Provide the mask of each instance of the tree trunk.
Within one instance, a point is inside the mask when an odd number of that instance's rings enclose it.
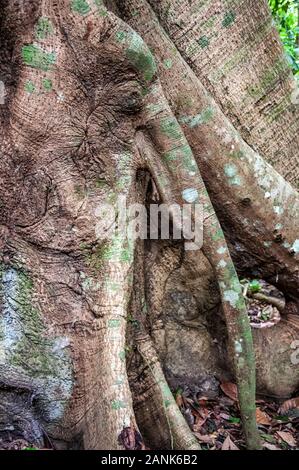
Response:
[[[247,143],[256,150],[290,182],[298,186],[298,165],[299,125],[298,92],[295,81],[284,53],[268,4],[267,0],[257,0],[195,1],[181,0],[172,4],[166,0],[158,1],[153,0],[149,2],[158,15],[159,19],[176,46],[206,88],[210,92]]]
[[[2,0],[0,78],[5,86],[5,102],[0,107],[1,124],[0,285],[0,436],[11,426],[14,435],[40,446],[48,438],[57,449],[140,449],[144,442],[152,448],[200,449],[168,386],[234,377],[237,383],[245,438],[249,449],[260,448],[255,418],[255,356],[258,391],[281,397],[289,397],[299,385],[298,369],[289,359],[299,327],[296,315],[287,313],[298,301],[298,245],[296,221],[299,210],[299,197],[291,183],[296,179],[298,149],[292,139],[297,139],[298,106],[286,105],[293,82],[283,61],[281,47],[270,24],[266,2],[204,2],[170,2],[78,0],[11,2]],[[112,226],[126,222],[122,204],[149,204],[156,197],[163,204],[203,204],[203,249],[185,250],[185,243],[148,239],[144,244],[109,232]],[[254,331],[253,339],[239,277],[256,277],[275,284],[284,294],[288,304],[282,321],[272,329]],[[257,50],[248,53],[248,36],[257,45]],[[112,215],[102,211],[108,204],[114,208]],[[274,106],[269,120],[267,101]],[[215,348],[213,339],[216,335],[219,347]],[[261,28],[257,39],[255,30]]]

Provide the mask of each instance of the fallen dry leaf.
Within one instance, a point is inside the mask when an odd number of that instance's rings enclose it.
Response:
[[[206,421],[209,416],[210,413],[208,409],[204,407],[203,407],[198,410],[194,411],[195,421],[193,428],[194,431],[199,431]]]
[[[291,399],[284,402],[279,409],[279,413],[283,415],[284,414],[285,414],[289,411],[295,408],[298,408],[299,410],[299,397],[297,397],[292,399]]]
[[[230,415],[225,413],[221,413],[220,412],[219,417],[223,419],[228,420],[230,419]]]
[[[181,394],[177,394],[176,398],[175,399],[177,405],[180,409],[182,407],[184,403],[183,402],[183,398]]]
[[[228,435],[223,443],[221,450],[239,450],[239,448],[234,444],[229,435]]]
[[[202,397],[198,397],[197,400],[198,404],[203,407],[206,407],[208,403],[208,398],[204,396],[200,396]]]
[[[269,450],[281,450],[278,447],[272,444],[268,443],[263,443],[263,447]]]
[[[215,442],[215,437],[211,437],[210,435],[203,435],[199,433],[194,433],[199,442],[209,444],[214,444]]]
[[[257,423],[261,425],[270,426],[271,424],[271,419],[268,414],[264,412],[259,408],[257,408],[256,411],[256,417]]]
[[[193,430],[197,432],[198,431],[199,431],[204,424],[206,420],[206,418],[203,418],[199,416],[196,416],[196,420],[194,426],[193,425]]]
[[[238,401],[238,392],[236,384],[229,382],[223,382],[220,386],[220,387],[224,394],[234,401]]]
[[[296,441],[292,434],[288,432],[282,431],[277,431],[277,433],[276,434],[285,442],[291,447],[296,447]]]

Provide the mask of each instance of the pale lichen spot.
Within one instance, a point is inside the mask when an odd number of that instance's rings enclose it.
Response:
[[[241,186],[242,184],[242,180],[240,176],[236,176],[232,178],[231,177],[230,183],[231,185],[236,186]]]
[[[274,208],[273,208],[275,213],[278,215],[279,215],[283,214],[284,210],[281,206],[274,206]]]
[[[160,113],[160,112],[164,110],[165,107],[164,104],[155,103],[151,103],[147,105],[146,104],[146,108],[153,116]]]
[[[113,410],[118,410],[127,408],[127,404],[124,401],[120,400],[113,400],[111,405]]]
[[[229,163],[224,166],[224,170],[225,174],[229,180],[229,183],[232,185],[237,186],[241,186],[242,185],[242,181],[241,177],[236,173],[238,173],[238,169],[236,165],[232,163]]]
[[[198,198],[199,195],[197,189],[193,188],[187,188],[182,192],[182,196],[185,201],[189,203],[191,203],[195,202]]]
[[[242,346],[241,341],[235,340],[235,352],[238,354],[242,353],[243,349]]]
[[[212,120],[214,113],[212,108],[210,107],[209,107],[205,109],[200,113],[196,115],[190,116],[183,116],[179,119],[179,123],[188,125],[188,127],[192,129],[200,125],[206,124]]]
[[[169,59],[165,59],[163,62],[164,68],[168,70],[172,68],[173,62],[171,58],[167,58]]]
[[[112,319],[108,320],[108,327],[111,328],[119,328],[121,325],[121,320],[119,319]]]
[[[117,386],[123,385],[124,383],[124,377],[119,376],[115,381],[114,385]]]
[[[220,254],[224,254],[227,250],[228,249],[224,246],[221,246],[221,247],[217,249],[217,253]]]
[[[227,264],[225,260],[221,259],[223,260],[220,260],[217,266],[220,268],[224,268]]]
[[[98,9],[98,14],[99,12],[100,16],[107,16],[108,13],[103,0],[94,0],[94,3]]]
[[[291,246],[293,252],[298,253],[299,251],[299,239],[296,239],[292,246],[292,248]]]
[[[239,295],[236,291],[232,290],[228,290],[224,292],[224,300],[230,303],[231,306],[236,307],[239,299]]]
[[[126,360],[126,356],[127,354],[126,350],[122,350],[121,352],[120,350],[119,356],[120,360],[124,362]]]
[[[225,173],[227,177],[231,178],[237,175],[238,170],[236,166],[237,165],[231,164],[226,164],[224,168]]]

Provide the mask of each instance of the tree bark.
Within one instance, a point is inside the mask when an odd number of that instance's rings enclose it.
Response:
[[[298,113],[296,84],[285,56],[279,36],[271,15],[267,0],[249,1],[232,0],[222,1],[196,1],[180,0],[172,4],[165,0],[159,2],[149,1],[173,42],[205,87],[210,92],[247,143],[261,154],[283,176],[294,185],[298,185],[298,151],[299,142]]]
[[[152,440],[148,445],[159,446],[153,431],[153,419],[157,419],[165,447],[196,450],[200,447],[175,402],[166,380],[162,354],[158,353],[163,326],[161,322],[167,280],[177,264],[174,244],[170,240],[166,250],[161,240],[155,243],[163,253],[170,253],[161,286],[158,272],[152,272],[151,284],[147,284],[146,248],[141,249],[134,240],[108,235],[112,224],[120,225],[124,217],[118,198],[126,199],[126,204],[145,203],[150,187],[156,186],[161,202],[193,205],[200,202],[204,209],[204,245],[194,254],[197,285],[204,279],[200,264],[203,258],[207,260],[204,270],[217,281],[215,309],[221,301],[229,346],[227,351],[238,386],[240,406],[247,446],[251,449],[260,447],[255,418],[255,362],[251,330],[238,276],[259,277],[274,282],[294,303],[298,295],[298,242],[296,231],[299,203],[297,192],[261,155],[270,161],[280,144],[285,150],[289,169],[295,162],[290,131],[278,134],[276,127],[288,124],[294,134],[297,109],[283,108],[274,120],[269,123],[264,110],[254,111],[254,99],[243,102],[242,93],[248,97],[248,83],[254,82],[251,75],[243,81],[245,67],[254,70],[255,53],[235,73],[241,81],[228,91],[208,78],[215,63],[225,71],[224,81],[231,81],[234,60],[219,47],[218,53],[205,60],[207,44],[201,38],[199,51],[190,55],[189,45],[201,31],[197,29],[213,12],[207,2],[205,15],[196,3],[173,2],[167,12],[166,3],[137,0],[105,2],[98,0],[45,0],[19,4],[2,1],[3,13],[0,34],[3,44],[0,60],[0,77],[5,84],[5,104],[1,107],[0,177],[1,183],[0,225],[1,232],[0,307],[0,429],[13,425],[14,434],[40,446],[47,435],[56,448],[114,449],[143,447],[141,433]],[[299,378],[289,366],[281,388],[262,372],[261,357],[265,356],[265,335],[254,333],[258,365],[257,378],[262,388],[273,387],[279,397],[289,388],[298,386]],[[249,26],[245,21],[249,6],[241,11],[241,2],[235,2],[239,20],[233,36],[243,51],[242,39],[267,16],[267,11],[250,5],[257,16]],[[273,333],[269,330],[266,336],[275,339],[281,351],[285,350],[280,331],[287,331],[288,341],[295,337],[297,322],[289,315]],[[223,22],[216,21],[214,35],[224,28],[228,51],[233,42],[228,33],[235,20],[234,11],[228,12],[216,2],[224,16]],[[110,203],[114,209],[113,217],[104,224],[105,237],[99,237],[99,206]],[[142,363],[146,382],[141,383],[128,362],[129,342],[133,351],[133,364]],[[272,61],[281,51],[271,30],[270,36]],[[281,84],[281,96],[286,99],[291,81],[287,77]],[[274,163],[292,182],[296,176],[296,169],[289,176],[280,160]],[[131,308],[140,327],[137,334],[131,329]],[[192,13],[190,30],[186,28],[185,12]],[[149,306],[145,316],[140,315],[146,298]],[[210,301],[207,290],[202,290],[203,302]],[[145,391],[147,382],[159,395]],[[261,127],[267,122],[268,131],[261,137]],[[183,267],[187,257],[181,245],[182,262]],[[145,410],[151,408],[153,415],[145,416]],[[139,180],[140,172],[146,173],[147,178]],[[261,154],[252,149],[253,140]],[[249,138],[244,130],[251,129]]]

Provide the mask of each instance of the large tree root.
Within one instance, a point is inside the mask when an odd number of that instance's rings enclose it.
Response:
[[[145,289],[145,280],[144,247],[140,241],[136,248],[135,277],[135,290],[131,307],[134,313],[133,321],[138,323],[133,330],[133,341],[142,360],[143,366],[142,374],[144,375],[146,370],[147,381],[150,383],[151,394],[146,398],[142,409],[155,408],[156,421],[165,422],[165,429],[160,431],[162,439],[171,449],[194,450],[200,450],[200,446],[188,425],[177,404],[166,380],[163,372],[159,356],[153,344],[153,339],[147,331],[149,330],[153,333],[154,322],[152,317],[153,313],[152,309],[147,307],[147,297]],[[152,443],[161,446],[157,436],[151,436]],[[159,425],[153,422],[148,427],[159,429]],[[136,379],[132,378],[132,385],[136,387]],[[149,412],[148,420],[150,423],[151,419]]]
[[[34,30],[20,35],[22,58],[17,90],[8,104],[12,126],[5,121],[3,152],[3,205],[7,207],[1,217],[5,235],[2,245],[4,251],[1,272],[1,294],[3,307],[4,355],[1,359],[0,382],[12,387],[17,395],[17,380],[33,403],[25,413],[31,420],[29,432],[38,443],[44,432],[49,433],[57,445],[93,449],[124,449],[123,435],[128,429],[138,431],[126,369],[126,335],[135,247],[116,237],[99,241],[95,235],[96,209],[104,200],[114,203],[118,194],[128,196],[128,203],[136,203],[135,182],[137,170],[147,168],[156,184],[163,201],[168,204],[202,204],[204,209],[204,238],[203,251],[211,263],[219,286],[238,386],[240,406],[248,449],[260,448],[255,418],[255,368],[251,332],[239,281],[225,238],[191,149],[181,129],[182,124],[199,164],[204,150],[211,153],[215,170],[208,162],[203,166],[208,189],[229,229],[234,217],[233,201],[236,196],[240,203],[237,212],[238,235],[243,243],[249,237],[249,247],[256,244],[264,222],[262,244],[273,242],[273,230],[282,232],[284,244],[270,248],[270,256],[266,256],[259,241],[256,257],[274,262],[290,280],[292,293],[296,282],[294,221],[281,213],[281,208],[288,203],[295,210],[299,202],[293,190],[240,139],[181,58],[171,76],[161,73],[163,88],[157,78],[156,62],[142,38],[125,23],[97,2],[84,8],[66,1],[43,0],[39,5],[42,20]],[[136,337],[139,352],[159,395],[160,409],[170,433],[170,447],[189,450],[199,448],[170,391],[145,323]],[[221,158],[224,144],[215,139],[215,127],[234,137],[226,149],[230,156]],[[151,31],[161,39],[161,49],[169,51],[172,45],[159,26]],[[190,106],[178,105],[176,88],[181,87],[187,97],[195,97]],[[211,107],[216,121],[209,124],[209,113],[198,116],[202,106]],[[269,196],[264,183],[269,171],[275,192]],[[13,384],[6,384],[3,376],[6,369],[12,372]],[[250,237],[248,225],[257,217],[254,234]],[[175,118],[165,96],[171,100],[180,121]],[[12,201],[11,186],[23,196]],[[207,125],[202,137],[197,128],[198,123]],[[239,162],[232,164],[235,149],[241,157]],[[186,77],[186,88],[176,78],[181,75]],[[270,221],[274,210],[276,217],[274,230]],[[14,181],[14,164],[21,173]],[[32,365],[32,349],[37,357]],[[253,186],[257,174],[260,183]],[[151,43],[155,40],[145,33]],[[227,192],[227,201],[221,194]],[[53,20],[50,26],[45,19]]]
[[[259,440],[255,417],[255,366],[250,325],[242,292],[234,267],[230,257],[224,236],[199,173],[190,148],[164,97],[163,92],[158,83],[155,83],[147,98],[148,115],[146,117],[146,126],[154,145],[147,144],[146,140],[140,136],[139,148],[147,163],[155,179],[164,201],[169,204],[185,202],[184,197],[187,191],[191,192],[194,196],[191,202],[201,202],[204,208],[204,242],[203,249],[214,269],[219,283],[227,325],[230,343],[233,352],[235,369],[239,390],[240,406],[248,448],[259,448]],[[162,184],[160,176],[165,177]],[[159,151],[158,155],[155,149]]]
[[[191,69],[162,28],[154,13],[145,0],[130,0],[126,2],[117,2],[121,12],[132,27],[138,31],[153,50],[159,67],[159,75],[165,95],[188,140],[215,209],[230,245],[230,250],[239,272],[251,273],[263,279],[270,279],[288,293],[297,296],[299,280],[297,242],[298,234],[297,223],[299,211],[299,200],[297,191],[288,183],[245,142]],[[134,15],[133,11],[142,11],[142,15]],[[165,66],[166,57],[171,65]]]
[[[171,441],[171,449],[194,450],[199,450],[200,446],[194,435],[192,434],[188,425],[179,408],[168,385],[161,367],[160,361],[152,344],[151,338],[147,335],[140,334],[136,338],[137,348],[144,361],[145,365],[147,366],[160,394],[164,409],[164,413],[166,417]]]
[[[241,412],[248,448],[259,448],[259,441],[255,418],[255,367],[250,326],[238,279],[232,264],[221,228],[212,207],[189,146],[182,132],[178,123],[174,118],[168,106],[158,81],[151,83],[155,70],[150,59],[146,59],[145,68],[142,72],[148,83],[149,89],[145,107],[148,111],[144,113],[145,123],[141,122],[151,135],[154,143],[161,153],[162,158],[174,151],[173,160],[177,158],[181,150],[187,160],[185,168],[174,169],[172,165],[165,166],[161,174],[156,172],[156,163],[151,164],[151,159],[156,157],[154,152],[150,161],[146,161],[156,180],[160,177],[160,181],[156,184],[163,194],[164,190],[161,184],[161,176],[166,178],[166,185],[170,183],[175,185],[177,180],[182,180],[178,187],[176,197],[164,198],[165,202],[171,203],[184,201],[184,195],[186,191],[196,192],[195,201],[199,196],[206,212],[205,227],[208,235],[206,238],[204,248],[216,272],[224,302],[224,307],[230,340],[234,351],[236,374],[239,387]],[[141,41],[139,45],[137,40],[135,40],[132,58],[135,62],[138,55],[143,56],[148,54],[146,45]],[[121,40],[125,51],[128,56],[128,43],[125,35]],[[155,119],[158,113],[160,118]]]

